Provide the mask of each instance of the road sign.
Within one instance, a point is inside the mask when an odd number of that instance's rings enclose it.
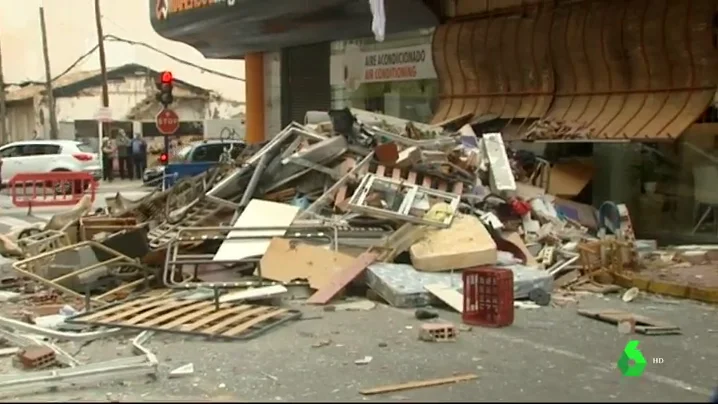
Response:
[[[174,110],[165,108],[165,109],[160,110],[156,117],[156,126],[159,132],[164,135],[173,135],[179,128],[179,118]]]
[[[101,122],[111,122],[112,120],[112,112],[110,108],[108,107],[100,107],[95,114],[95,119]]]

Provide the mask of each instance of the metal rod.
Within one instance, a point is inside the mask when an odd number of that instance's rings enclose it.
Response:
[[[82,268],[56,278],[48,279],[49,281],[54,282],[59,282],[73,277],[74,276],[105,266],[109,264],[123,260],[123,257],[115,257],[106,261],[98,262],[87,267]]]
[[[249,183],[246,187],[239,203],[239,208],[244,208],[248,205],[252,198],[258,185],[261,178],[270,160],[271,154],[267,153],[261,157],[250,179]]]
[[[373,151],[365,157],[357,164],[345,175],[337,181],[321,196],[316,200],[304,211],[299,214],[296,219],[306,219],[308,215],[312,214],[315,210],[329,198],[331,197],[347,182],[362,168],[371,161],[374,156],[374,152]]]

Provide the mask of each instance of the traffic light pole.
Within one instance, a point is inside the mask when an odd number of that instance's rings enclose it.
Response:
[[[164,135],[164,153],[166,154],[168,161],[170,156],[169,152],[170,144],[170,140],[168,135]],[[165,171],[163,171],[162,180],[162,190],[163,192],[166,188],[166,180],[165,176],[167,175]]]

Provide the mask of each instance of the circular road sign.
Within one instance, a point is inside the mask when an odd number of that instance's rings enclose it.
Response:
[[[179,128],[180,121],[178,116],[174,110],[170,109],[163,109],[159,111],[156,117],[156,126],[159,132],[164,135],[173,135]]]

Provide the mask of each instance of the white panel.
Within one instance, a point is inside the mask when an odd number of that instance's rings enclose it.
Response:
[[[298,207],[275,202],[253,199],[248,205],[232,227],[237,228],[280,227],[287,227],[291,225],[299,211]],[[224,241],[213,258],[214,261],[236,261],[251,257],[255,257],[263,255],[269,246],[272,237],[276,237],[285,235],[285,230],[264,231],[260,230],[234,230],[229,233],[229,237],[240,237],[245,236],[260,237],[267,237],[262,239],[228,240]]]

